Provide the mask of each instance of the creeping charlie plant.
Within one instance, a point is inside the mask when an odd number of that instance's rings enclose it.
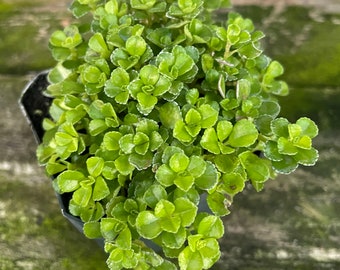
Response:
[[[276,96],[288,95],[288,85],[277,77],[283,74],[282,65],[263,54],[260,41],[265,34],[255,30],[252,21],[230,11],[225,21],[214,24],[211,11],[229,6],[229,0],[75,0],[69,9],[79,21],[53,33],[50,38],[50,49],[58,64],[48,74],[50,84],[45,93],[54,98],[49,110],[50,118],[44,120],[45,136],[37,151],[39,162],[45,166],[48,174],[54,176],[53,185],[58,193],[70,193],[69,212],[84,222],[84,233],[89,238],[103,238],[108,255],[107,264],[109,269],[208,269],[221,257],[218,240],[224,235],[224,226],[221,217],[227,215],[234,197],[249,183],[258,191],[262,190],[266,181],[275,178],[277,173],[290,174],[300,165],[314,166],[319,154],[312,146],[312,140],[319,130],[311,119],[304,117],[293,123],[279,116],[280,109]],[[160,247],[163,252],[156,252],[147,246],[145,239],[150,240]],[[209,209],[199,210],[200,203],[205,199]]]

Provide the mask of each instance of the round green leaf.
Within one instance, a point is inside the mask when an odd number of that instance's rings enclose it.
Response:
[[[314,121],[313,121],[310,119],[305,117],[301,117],[303,118],[298,119],[296,123],[296,124],[300,126],[302,130],[302,134],[311,137],[309,138],[313,138],[317,136],[318,134],[318,128]]]
[[[159,116],[161,121],[163,125],[167,128],[173,129],[175,125],[176,122],[182,119],[181,112],[179,107],[177,103],[173,102],[167,102],[159,108]]]
[[[253,123],[246,119],[241,119],[240,121],[236,122],[230,135],[228,141],[229,144],[234,147],[246,147],[250,146],[255,143],[258,137],[258,132],[255,125]]]
[[[190,160],[184,153],[176,153],[170,158],[169,163],[169,165],[171,169],[175,172],[182,172],[186,170],[189,164]]]
[[[227,139],[227,138],[232,130],[233,126],[231,122],[224,120],[218,122],[216,132],[217,130],[217,136],[219,141],[222,142]]]
[[[119,142],[119,141],[122,136],[123,135],[119,132],[115,131],[113,131],[105,133],[103,140],[102,146],[107,150],[110,151],[115,151],[120,149]]]
[[[121,156],[117,158],[114,162],[117,170],[123,175],[128,175],[133,172],[134,168],[134,166],[130,164],[129,160],[129,156],[127,155],[121,155]]]
[[[80,186],[80,182],[85,179],[85,176],[80,172],[71,170],[67,170],[58,175],[56,182],[61,192],[71,192],[75,190]]]
[[[295,160],[299,163],[306,166],[314,166],[316,162],[318,159],[319,155],[317,150],[313,148],[309,149],[299,149],[298,153],[294,157]]]
[[[100,229],[100,222],[94,221],[96,222],[91,221],[93,222],[86,222],[83,227],[83,231],[86,237],[92,239],[99,238],[103,237],[102,236]]]
[[[141,56],[145,53],[147,46],[147,45],[144,39],[140,36],[132,36],[126,40],[126,48],[127,52],[131,55],[137,56]]]
[[[151,211],[143,211],[138,214],[136,221],[136,228],[139,234],[143,237],[147,239],[153,239],[157,237],[162,231],[160,219],[154,215]]]
[[[187,247],[179,254],[178,259],[180,268],[184,270],[199,269],[203,269],[204,263],[203,265],[203,260],[201,254],[198,252],[194,252],[188,247]]]
[[[214,109],[211,105],[207,104],[204,104],[198,108],[198,110],[200,113],[202,117],[201,123],[200,123],[202,128],[208,128],[214,126],[218,119],[218,111]]]
[[[216,154],[220,154],[220,147],[218,142],[218,138],[216,132],[214,128],[207,128],[204,132],[204,133],[201,139],[200,143],[203,148],[207,150],[211,153]]]
[[[165,232],[162,233],[162,244],[171,249],[177,249],[181,248],[186,240],[186,236],[187,236],[186,230],[182,227],[175,233]]]
[[[206,168],[206,163],[202,157],[196,156],[191,156],[190,159],[189,166],[188,164],[187,170],[190,174],[196,178],[197,177],[201,176],[204,172]]]
[[[288,174],[294,171],[298,166],[298,162],[296,161],[294,156],[292,156],[284,155],[281,161],[272,161],[272,165],[274,170],[279,173],[284,174]]]
[[[193,176],[190,174],[186,172],[182,173],[179,173],[174,180],[174,184],[179,188],[182,190],[187,192],[191,188],[194,183],[195,180]]]
[[[202,235],[206,238],[214,238],[218,239],[222,237],[224,234],[224,226],[222,221],[219,217],[210,215],[202,219],[200,223],[199,224],[197,232]]]
[[[216,185],[218,181],[218,175],[217,171],[215,167],[210,161],[206,162],[206,169],[204,173],[199,177],[195,179],[195,183],[198,188],[205,190],[209,190],[216,186]]]
[[[104,161],[102,158],[98,157],[91,157],[86,160],[87,169],[89,173],[92,177],[96,177],[100,175],[101,174],[104,167]]]
[[[148,188],[143,197],[143,198],[150,208],[155,208],[156,205],[160,200],[165,199],[167,198],[167,194],[166,190],[162,186],[158,184],[154,184]]]
[[[224,195],[218,192],[214,192],[210,194],[208,194],[207,198],[207,202],[210,209],[215,215],[220,216],[224,216],[229,214],[230,212],[227,208],[227,200]]]
[[[247,151],[240,154],[239,157],[240,160],[242,165],[245,169],[247,173],[249,178],[253,181],[258,182],[265,182],[270,176],[270,163],[269,163],[264,159],[259,157],[253,153],[249,151]]]
[[[93,200],[98,201],[102,200],[110,194],[110,191],[108,187],[106,182],[103,177],[97,177],[94,185],[93,192]]]
[[[74,192],[72,198],[76,204],[77,204],[82,207],[86,207],[90,201],[90,200],[92,196],[92,187],[90,186],[82,186],[75,191]]]
[[[160,166],[156,172],[155,177],[157,181],[161,184],[166,187],[173,185],[176,177],[176,173],[173,171],[171,169],[168,165],[164,164]]]
[[[236,173],[227,173],[229,174],[224,174],[222,178],[223,182],[223,190],[232,196],[236,195],[237,193],[242,192],[245,186],[245,180],[240,174]]]
[[[197,206],[187,198],[178,198],[174,201],[175,209],[175,214],[179,216],[181,219],[181,223],[183,227],[190,226],[194,221],[196,217],[197,211]]]

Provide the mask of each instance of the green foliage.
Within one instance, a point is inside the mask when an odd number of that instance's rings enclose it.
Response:
[[[264,36],[262,32],[255,30],[252,21],[230,11],[225,27],[213,24],[210,11],[229,6],[229,1],[180,0],[176,1],[112,0],[75,0],[70,8],[76,18],[91,16],[90,24],[74,24],[52,34],[50,44],[52,54],[58,63],[50,72],[47,93],[53,97],[49,118],[44,120],[45,136],[36,153],[40,163],[46,165],[47,174],[55,176],[54,187],[60,193],[70,193],[70,212],[84,221],[84,233],[88,238],[105,238],[105,249],[109,254],[107,264],[110,269],[177,269],[208,269],[220,258],[218,239],[225,233],[221,217],[227,215],[234,196],[243,191],[249,181],[257,191],[263,189],[266,181],[275,177],[277,173],[291,173],[299,164],[308,166],[315,165],[318,155],[312,145],[312,139],[319,133],[316,124],[308,118],[301,118],[294,123],[278,116],[281,110],[276,97],[289,94],[287,84],[277,78],[283,73],[283,66],[263,54],[260,41]],[[149,239],[162,248],[165,256],[161,257],[142,240]],[[201,212],[199,203],[206,198],[209,212]],[[176,265],[166,258],[178,258]]]

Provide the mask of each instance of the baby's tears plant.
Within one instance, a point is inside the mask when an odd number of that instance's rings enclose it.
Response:
[[[43,121],[45,136],[36,153],[40,163],[46,166],[47,173],[54,177],[53,184],[58,193],[70,193],[69,212],[84,221],[84,234],[90,238],[103,238],[108,255],[107,264],[110,269],[208,269],[220,258],[219,240],[224,234],[224,226],[221,217],[227,215],[234,196],[242,191],[249,183],[258,191],[262,190],[266,181],[275,177],[277,173],[292,173],[299,164],[310,166],[315,164],[319,153],[312,146],[312,140],[319,131],[312,120],[304,117],[293,123],[279,116],[280,110],[277,97],[289,94],[287,84],[278,78],[284,72],[281,65],[264,54],[261,47],[262,32],[255,30],[252,21],[232,12],[223,21],[213,22],[214,10],[228,6],[229,0],[75,0],[69,9],[79,21],[53,33],[50,39],[51,52],[57,63],[48,76],[50,84],[46,91],[53,99],[50,109],[50,118]],[[156,252],[148,246],[146,239],[160,247],[161,252]],[[209,209],[199,209],[205,199]]]

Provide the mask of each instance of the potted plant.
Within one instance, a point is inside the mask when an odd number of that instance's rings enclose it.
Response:
[[[62,195],[65,211],[79,221],[86,237],[104,239],[105,251],[110,254],[106,262],[110,269],[132,268],[137,269],[208,269],[220,258],[219,240],[224,235],[224,226],[221,217],[227,215],[235,195],[239,193],[249,184],[258,191],[262,190],[266,181],[275,178],[277,173],[290,174],[300,165],[314,166],[319,154],[312,146],[312,140],[319,131],[313,120],[303,117],[292,123],[279,116],[280,111],[277,96],[288,95],[288,85],[278,78],[283,72],[283,67],[264,54],[261,47],[262,32],[255,30],[252,21],[230,11],[226,21],[213,22],[214,11],[230,4],[225,0],[147,0],[75,0],[70,8],[77,22],[53,33],[50,39],[51,52],[58,64],[48,72],[44,99],[47,103],[48,116],[44,118],[39,134],[42,141],[37,150],[37,158],[52,178],[55,190]]]

